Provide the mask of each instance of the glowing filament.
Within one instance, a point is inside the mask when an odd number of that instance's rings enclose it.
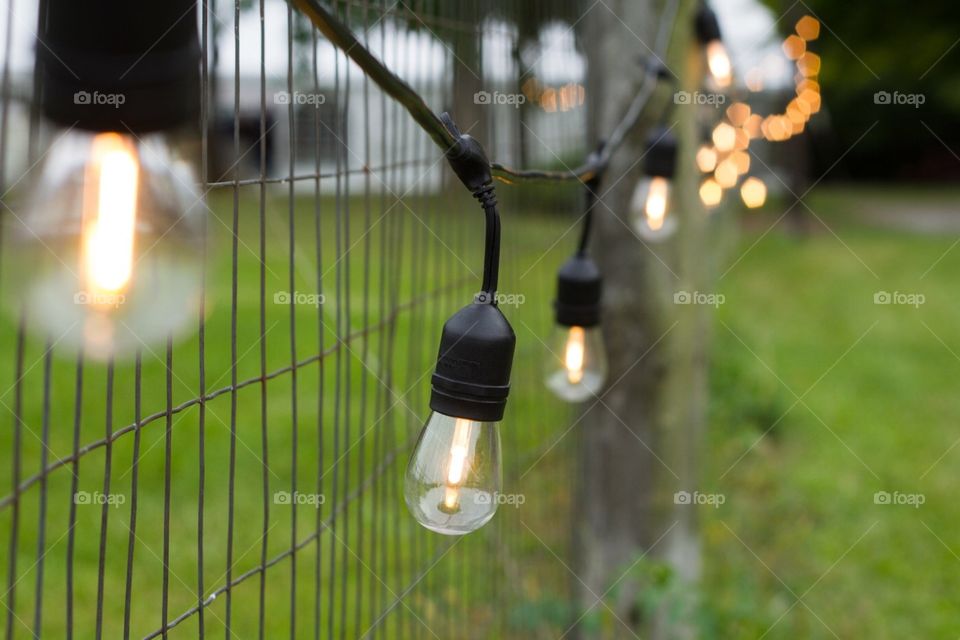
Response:
[[[708,67],[717,85],[722,88],[730,85],[732,77],[732,66],[728,55],[723,43],[719,40],[713,40],[706,45]]]
[[[585,335],[584,328],[575,326],[570,328],[565,350],[565,356],[564,360],[568,381],[572,384],[577,384],[582,380],[583,376],[584,353],[585,349],[584,343]]]
[[[456,511],[459,506],[459,487],[463,481],[467,465],[467,458],[469,454],[469,449],[472,421],[464,419],[456,418],[455,427],[450,453],[450,462],[448,466],[446,486],[443,506],[450,511]]]
[[[132,276],[135,223],[139,168],[136,153],[131,144],[117,133],[101,133],[96,136],[92,144],[92,157],[85,180],[83,222],[83,271],[91,293],[115,293],[121,291],[129,282]]]
[[[645,212],[647,223],[651,230],[657,231],[661,229],[663,225],[666,213],[668,193],[668,183],[666,179],[662,177],[652,177],[649,188],[645,205]]]

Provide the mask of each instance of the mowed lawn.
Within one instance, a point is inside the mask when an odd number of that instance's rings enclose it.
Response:
[[[949,638],[960,634],[960,521],[956,488],[960,449],[960,300],[956,288],[960,264],[960,193],[954,190],[820,187],[798,212],[808,233],[792,234],[789,216],[773,226],[786,208],[780,202],[744,216],[745,228],[723,261],[716,289],[727,297],[715,317],[711,366],[711,416],[705,490],[725,494],[725,505],[703,509],[707,578],[705,624],[713,638]]]

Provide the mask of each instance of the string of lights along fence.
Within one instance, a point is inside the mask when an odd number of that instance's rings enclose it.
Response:
[[[24,252],[49,258],[21,279],[20,302],[30,328],[98,360],[115,363],[182,333],[197,317],[204,256],[203,204],[194,164],[183,150],[198,137],[190,124],[198,120],[201,52],[196,22],[178,19],[194,9],[191,0],[141,4],[111,1],[109,10],[95,12],[72,0],[46,0],[37,62],[40,111],[60,131],[46,154],[18,244]],[[402,492],[410,513],[423,527],[441,534],[462,535],[479,529],[495,516],[503,483],[500,428],[509,393],[516,335],[497,303],[501,227],[494,178],[510,183],[538,180],[580,181],[583,185],[584,211],[579,247],[558,270],[546,386],[562,401],[583,402],[600,394],[608,376],[602,332],[602,274],[589,253],[590,232],[609,160],[636,127],[655,87],[668,75],[654,63],[643,68],[637,94],[618,127],[578,168],[562,171],[510,167],[489,161],[478,140],[460,132],[449,115],[436,116],[422,96],[378,59],[319,0],[293,0],[306,17],[389,96],[401,104],[444,154],[454,173],[480,204],[485,222],[483,277],[479,294],[444,323],[431,384],[430,413],[408,463]],[[799,133],[820,108],[819,57],[808,49],[819,34],[819,22],[806,15],[783,44],[787,57],[796,61],[796,93],[782,113],[760,116],[741,98],[724,110],[722,122],[712,122],[714,109],[701,109],[704,138],[695,159],[704,176],[698,195],[708,210],[718,206],[725,191],[738,187],[747,207],[763,205],[766,186],[750,174],[750,140],[784,141]],[[678,229],[678,216],[672,215],[679,144],[664,114],[646,133],[643,174],[632,195],[630,216],[634,231],[645,241],[665,241]],[[734,70],[713,11],[702,2],[691,26],[706,61],[705,87],[733,96]],[[759,80],[746,77],[747,91],[759,91]],[[85,82],[109,76],[94,92]],[[666,39],[653,58],[665,55]],[[67,58],[77,74],[58,62]],[[665,15],[675,15],[675,0]]]

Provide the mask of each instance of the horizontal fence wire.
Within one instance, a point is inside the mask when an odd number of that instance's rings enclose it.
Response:
[[[0,318],[0,444],[8,463],[0,488],[4,637],[187,638],[522,638],[561,635],[580,614],[557,603],[570,602],[569,574],[554,557],[569,557],[570,490],[557,491],[558,478],[572,478],[574,445],[562,436],[573,418],[551,400],[541,382],[555,268],[580,195],[577,183],[595,176],[641,119],[662,77],[652,65],[638,66],[638,92],[596,160],[569,167],[558,159],[587,157],[584,101],[549,103],[563,86],[583,92],[583,72],[553,79],[536,65],[551,46],[583,63],[574,29],[589,5],[576,0],[529,3],[439,3],[428,0],[339,2],[258,0],[198,4],[203,55],[199,168],[205,211],[200,302],[193,335],[141,346],[133,359],[102,363],[34,332],[31,319],[14,311]],[[429,385],[441,325],[481,286],[483,218],[440,154],[454,141],[436,114],[443,110],[485,143],[495,176],[505,182],[568,181],[548,204],[536,204],[523,189],[507,189],[499,197],[512,222],[503,237],[501,292],[516,302],[503,304],[519,335],[514,387],[503,428],[504,489],[525,503],[503,505],[491,525],[468,537],[448,538],[426,532],[408,514],[402,498],[405,463],[427,416]],[[29,186],[51,138],[28,97],[37,92],[31,69],[12,64],[17,25],[43,20],[44,2],[8,2],[0,101],[0,179],[5,221],[19,215],[17,196]],[[11,263],[5,233],[0,247],[0,295],[27,266]],[[660,23],[653,59],[664,55],[678,2],[669,0]],[[523,106],[479,104],[476,95],[494,90],[526,96]]]

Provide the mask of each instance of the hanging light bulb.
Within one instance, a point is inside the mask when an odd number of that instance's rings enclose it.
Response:
[[[473,303],[461,309],[444,323],[432,385],[430,403],[431,413],[421,433],[406,470],[404,485],[404,498],[410,512],[421,525],[435,532],[448,535],[462,535],[478,529],[493,517],[497,509],[502,477],[499,433],[497,423],[502,419],[506,404],[516,338],[511,326],[497,306],[496,297],[500,249],[500,221],[489,163],[479,143],[458,129],[448,114],[443,113],[440,120],[457,142],[446,153],[450,166],[483,206],[487,223],[483,284]]]
[[[732,64],[725,46],[722,41],[720,28],[716,14],[704,1],[700,6],[695,19],[695,29],[698,40],[705,49],[708,69],[712,80],[716,87],[722,89],[729,87],[732,82]]]
[[[516,336],[507,320],[493,303],[479,301],[462,309],[448,320],[443,329],[430,400],[431,413],[421,433],[407,468],[404,485],[405,500],[411,513],[421,525],[439,534],[460,535],[477,530],[492,518],[497,508],[502,478],[498,423],[502,418],[509,389],[509,379]]]
[[[602,278],[596,263],[586,253],[578,253],[564,263],[558,273],[557,297],[554,304],[556,325],[553,335],[548,344],[548,357],[546,383],[549,389],[561,399],[570,402],[580,402],[596,396],[602,388],[607,376],[607,362],[600,324],[602,287]]]
[[[669,213],[671,197],[671,181],[674,176],[677,150],[677,141],[671,131],[665,128],[657,128],[648,137],[644,160],[644,176],[638,183],[631,201],[631,213],[635,230],[642,238],[653,241],[659,241],[672,235],[676,229],[676,221]]]
[[[199,50],[195,20],[180,20],[194,6],[189,0],[174,0],[142,6],[112,1],[102,13],[68,0],[49,0],[38,56],[41,109],[52,129],[52,142],[34,172],[32,186],[15,215],[8,218],[13,259],[31,268],[14,274],[17,306],[25,306],[30,325],[60,343],[82,347],[89,356],[103,359],[117,357],[166,338],[196,319],[202,261],[201,202],[194,170],[184,158],[191,155],[184,142],[185,124],[195,119],[198,103]],[[97,78],[97,86],[84,83],[80,78]],[[70,60],[68,70],[60,60]]]
[[[718,206],[722,199],[723,189],[717,181],[712,178],[707,178],[702,183],[699,189],[699,194],[702,202],[707,209],[712,209]]]

